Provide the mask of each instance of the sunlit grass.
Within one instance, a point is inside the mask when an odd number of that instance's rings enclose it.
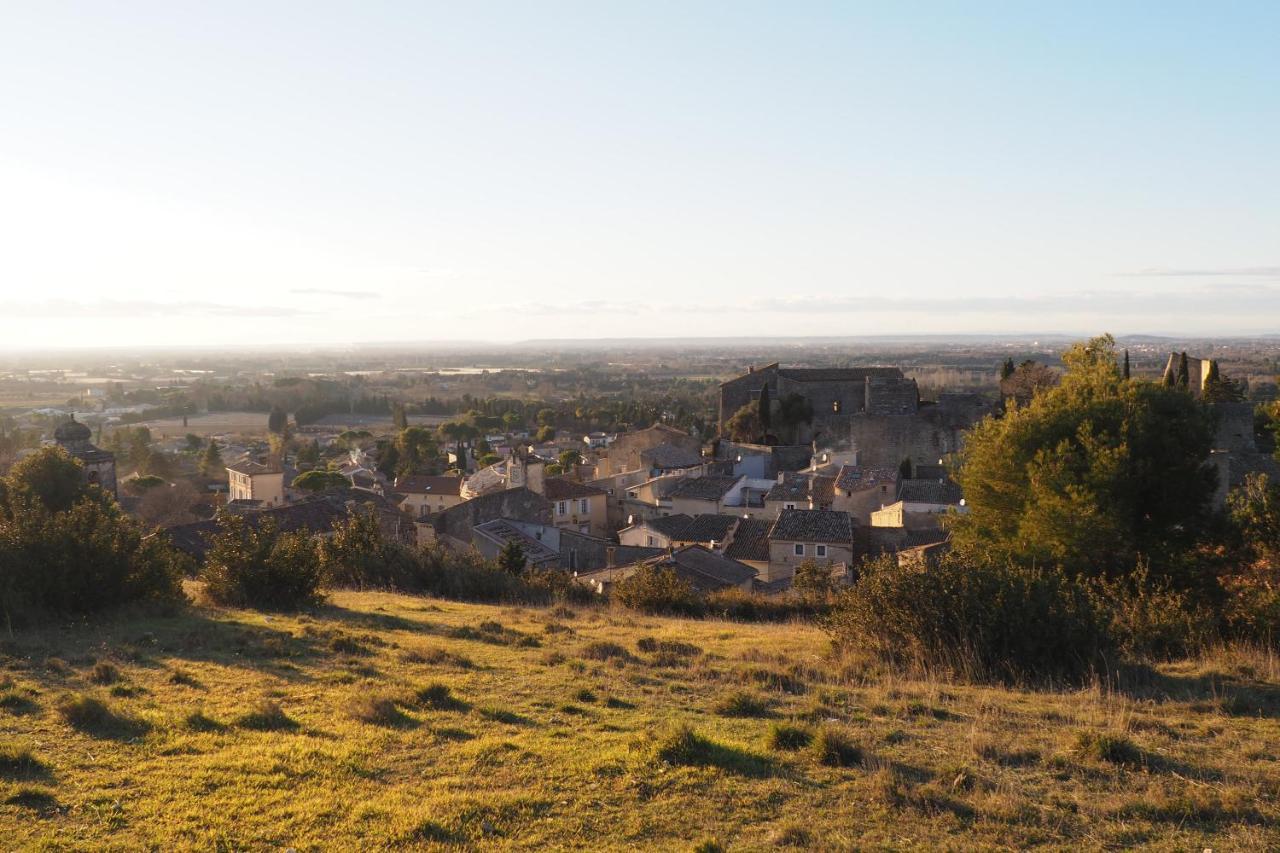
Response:
[[[377,593],[337,593],[326,607],[295,615],[200,609],[180,617],[59,625],[17,634],[0,649],[0,833],[9,848],[377,849],[409,847],[727,849],[817,845],[825,848],[1145,845],[1181,849],[1267,849],[1280,816],[1280,692],[1274,659],[1236,652],[1160,668],[1117,689],[1019,690],[903,679],[856,658],[831,660],[824,635],[814,627],[664,619],[611,610],[482,606]]]

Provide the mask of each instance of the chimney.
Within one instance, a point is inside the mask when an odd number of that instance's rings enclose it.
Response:
[[[748,373],[753,375],[754,371],[754,366],[749,364],[748,369]]]
[[[606,568],[614,568],[616,563],[616,547],[612,546],[608,546],[606,549]]]

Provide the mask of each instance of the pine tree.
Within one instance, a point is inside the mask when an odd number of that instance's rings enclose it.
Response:
[[[216,440],[211,437],[200,462],[200,471],[206,477],[212,478],[220,476],[225,468]]]
[[[1124,352],[1123,369],[1123,378],[1128,381],[1131,377],[1130,358],[1127,348]]]
[[[766,384],[761,390],[759,400],[759,421],[764,431],[767,433],[771,426],[771,405],[769,392],[769,388]]]
[[[498,557],[498,563],[501,568],[510,574],[517,575],[524,571],[526,564],[526,559],[523,547],[517,540],[512,539],[505,544]]]
[[[1177,376],[1177,386],[1185,390],[1189,388],[1189,367],[1188,358],[1185,351],[1180,354]]]

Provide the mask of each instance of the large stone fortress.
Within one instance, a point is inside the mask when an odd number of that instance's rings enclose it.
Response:
[[[775,363],[753,369],[720,385],[719,421],[722,433],[727,421],[741,406],[758,403],[762,389],[767,387],[774,406],[793,393],[805,399],[813,410],[813,422],[800,429],[799,442],[857,449],[863,465],[898,465],[904,458],[931,463],[959,448],[960,434],[987,413],[989,407],[973,394],[943,394],[937,403],[921,403],[915,379],[906,378],[898,367],[832,368],[793,368]]]

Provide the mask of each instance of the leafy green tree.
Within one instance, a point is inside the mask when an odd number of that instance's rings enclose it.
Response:
[[[211,437],[200,460],[200,473],[207,478],[218,478],[224,476],[225,466],[216,440]]]
[[[419,585],[414,556],[405,546],[386,537],[376,515],[371,511],[355,511],[334,526],[333,534],[319,541],[318,552],[321,569],[326,584],[338,587],[357,588],[386,588],[415,591]]]
[[[522,426],[523,420],[517,413],[509,411],[503,414],[502,419],[503,427],[508,433],[516,430]]]
[[[553,441],[556,436],[556,432],[555,428],[549,425],[545,425],[540,427],[535,436],[535,441],[539,443],[545,443]]]
[[[83,466],[60,447],[44,447],[21,460],[12,467],[5,481],[5,492],[14,505],[27,501],[39,503],[48,512],[65,512],[87,493]]]
[[[338,488],[348,488],[352,485],[350,480],[340,472],[319,470],[313,470],[299,474],[293,481],[291,485],[296,488],[311,492],[318,492]]]
[[[200,436],[192,433],[188,433],[185,438],[188,451],[193,452],[198,451],[203,445],[203,441]]]
[[[218,528],[210,537],[210,545],[201,574],[207,595],[216,603],[273,610],[290,610],[316,603],[323,598],[320,592],[322,570],[316,545],[306,533],[282,533],[273,518],[250,520],[242,516],[223,514],[218,518]]]
[[[580,452],[574,449],[569,449],[559,453],[558,460],[561,468],[566,471],[573,471],[574,467],[582,463],[582,457]]]
[[[953,519],[955,544],[1082,574],[1132,571],[1140,554],[1152,558],[1153,571],[1173,571],[1173,562],[1202,533],[1217,480],[1206,464],[1213,436],[1213,420],[1203,406],[1187,394],[1142,381],[1123,382],[1110,335],[1074,346],[1063,356],[1068,371],[1060,386],[1037,395],[1025,406],[1012,409],[999,419],[986,419],[969,432],[954,474],[965,496],[968,512]]]
[[[810,558],[800,563],[796,568],[793,580],[793,590],[801,595],[809,598],[824,599],[835,592],[835,583],[832,576],[832,567],[830,561],[819,563],[816,559]]]
[[[498,565],[505,571],[513,575],[520,575],[525,569],[527,561],[523,547],[516,539],[510,539],[501,550],[498,557]]]
[[[1242,402],[1246,399],[1244,389],[1234,382],[1222,376],[1216,361],[1210,361],[1206,373],[1203,386],[1203,399],[1207,402],[1213,403],[1226,402]]]
[[[173,466],[169,456],[158,448],[151,448],[138,468],[143,474],[166,478],[172,476]]]
[[[288,418],[286,411],[278,406],[274,406],[271,410],[268,417],[268,432],[278,435],[282,434],[287,426]]]
[[[740,408],[726,421],[725,430],[731,440],[739,442],[749,443],[758,441],[763,434],[763,426],[760,422],[758,406],[747,404]]]

